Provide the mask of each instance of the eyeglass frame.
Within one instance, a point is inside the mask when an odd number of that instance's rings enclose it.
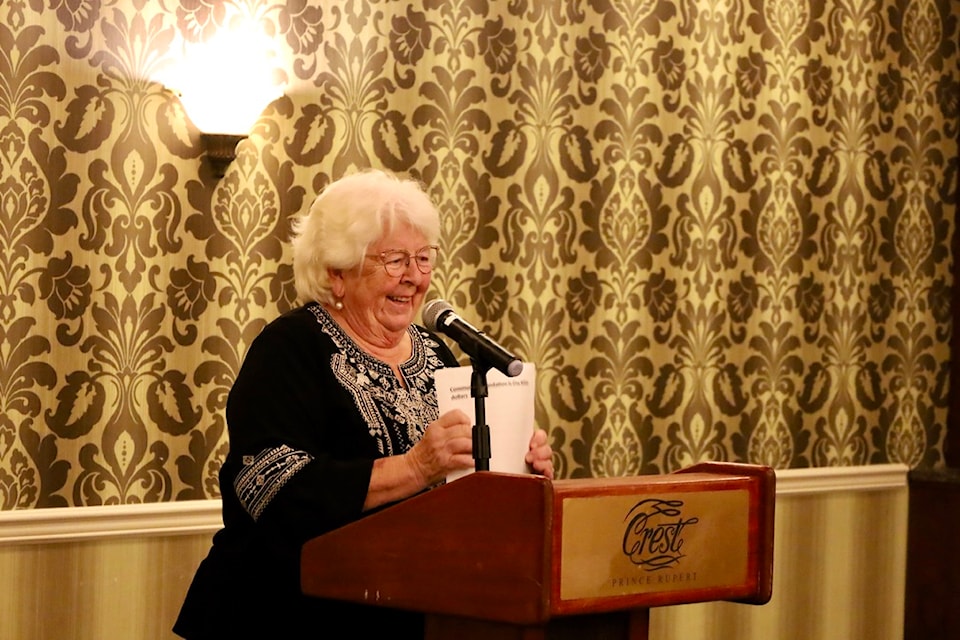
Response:
[[[418,271],[422,274],[426,275],[431,273],[434,267],[434,263],[439,256],[440,248],[438,245],[427,245],[412,253],[404,249],[391,249],[383,251],[377,254],[366,254],[366,257],[378,260],[387,275],[391,277],[400,277],[408,271],[411,261],[416,265]],[[430,250],[432,255],[428,254],[432,258],[426,271],[424,269],[419,260],[414,260],[415,257],[420,257],[425,250]],[[397,273],[391,273],[388,263],[393,263],[396,265]],[[398,257],[388,261],[387,256],[391,254],[398,254]]]

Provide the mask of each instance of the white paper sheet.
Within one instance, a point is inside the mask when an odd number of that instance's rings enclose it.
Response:
[[[525,362],[521,374],[510,378],[493,368],[487,374],[488,396],[485,400],[484,407],[491,440],[489,470],[510,473],[531,473],[524,459],[529,447],[529,442],[535,427],[534,407],[536,370],[533,364]],[[435,373],[435,380],[440,414],[453,409],[461,409],[475,425],[475,400],[471,395],[472,366],[442,368]],[[452,481],[473,472],[472,468],[448,475],[447,481]]]

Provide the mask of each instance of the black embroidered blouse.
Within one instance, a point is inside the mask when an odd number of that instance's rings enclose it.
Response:
[[[174,630],[188,639],[219,637],[329,637],[323,632],[348,627],[352,636],[363,630],[403,637],[404,623],[413,623],[410,638],[422,633],[418,616],[392,615],[389,610],[334,603],[301,595],[299,587],[299,552],[304,541],[360,518],[375,458],[404,453],[419,440],[427,424],[438,417],[433,371],[444,366],[457,366],[455,357],[442,341],[422,327],[411,326],[412,357],[400,367],[406,385],[400,383],[390,366],[361,350],[318,304],[312,303],[277,318],[254,340],[229,395],[226,412],[230,449],[220,473],[224,528],[216,534],[211,551],[196,573]],[[301,628],[311,630],[307,636],[296,635]]]

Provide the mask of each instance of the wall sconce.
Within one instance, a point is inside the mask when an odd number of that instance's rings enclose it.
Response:
[[[251,22],[240,26],[223,27],[215,36],[202,43],[184,44],[182,56],[165,74],[165,85],[174,88],[188,117],[200,131],[205,154],[217,178],[223,177],[229,165],[235,158],[237,144],[246,138],[266,106],[282,94],[282,88],[276,80],[272,62],[275,56],[273,42]]]
[[[222,178],[225,174],[227,167],[236,157],[236,148],[239,143],[249,136],[241,134],[225,134],[201,133],[201,139],[205,149],[207,158],[211,165],[215,177]]]

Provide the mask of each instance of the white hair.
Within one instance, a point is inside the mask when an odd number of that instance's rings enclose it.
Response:
[[[294,220],[292,237],[294,282],[297,294],[301,302],[315,301],[332,304],[333,298],[328,269],[350,270],[360,265],[370,245],[390,233],[399,224],[408,224],[425,236],[428,244],[437,244],[440,233],[439,213],[419,182],[379,170],[367,170],[343,177],[324,188],[306,212]]]

